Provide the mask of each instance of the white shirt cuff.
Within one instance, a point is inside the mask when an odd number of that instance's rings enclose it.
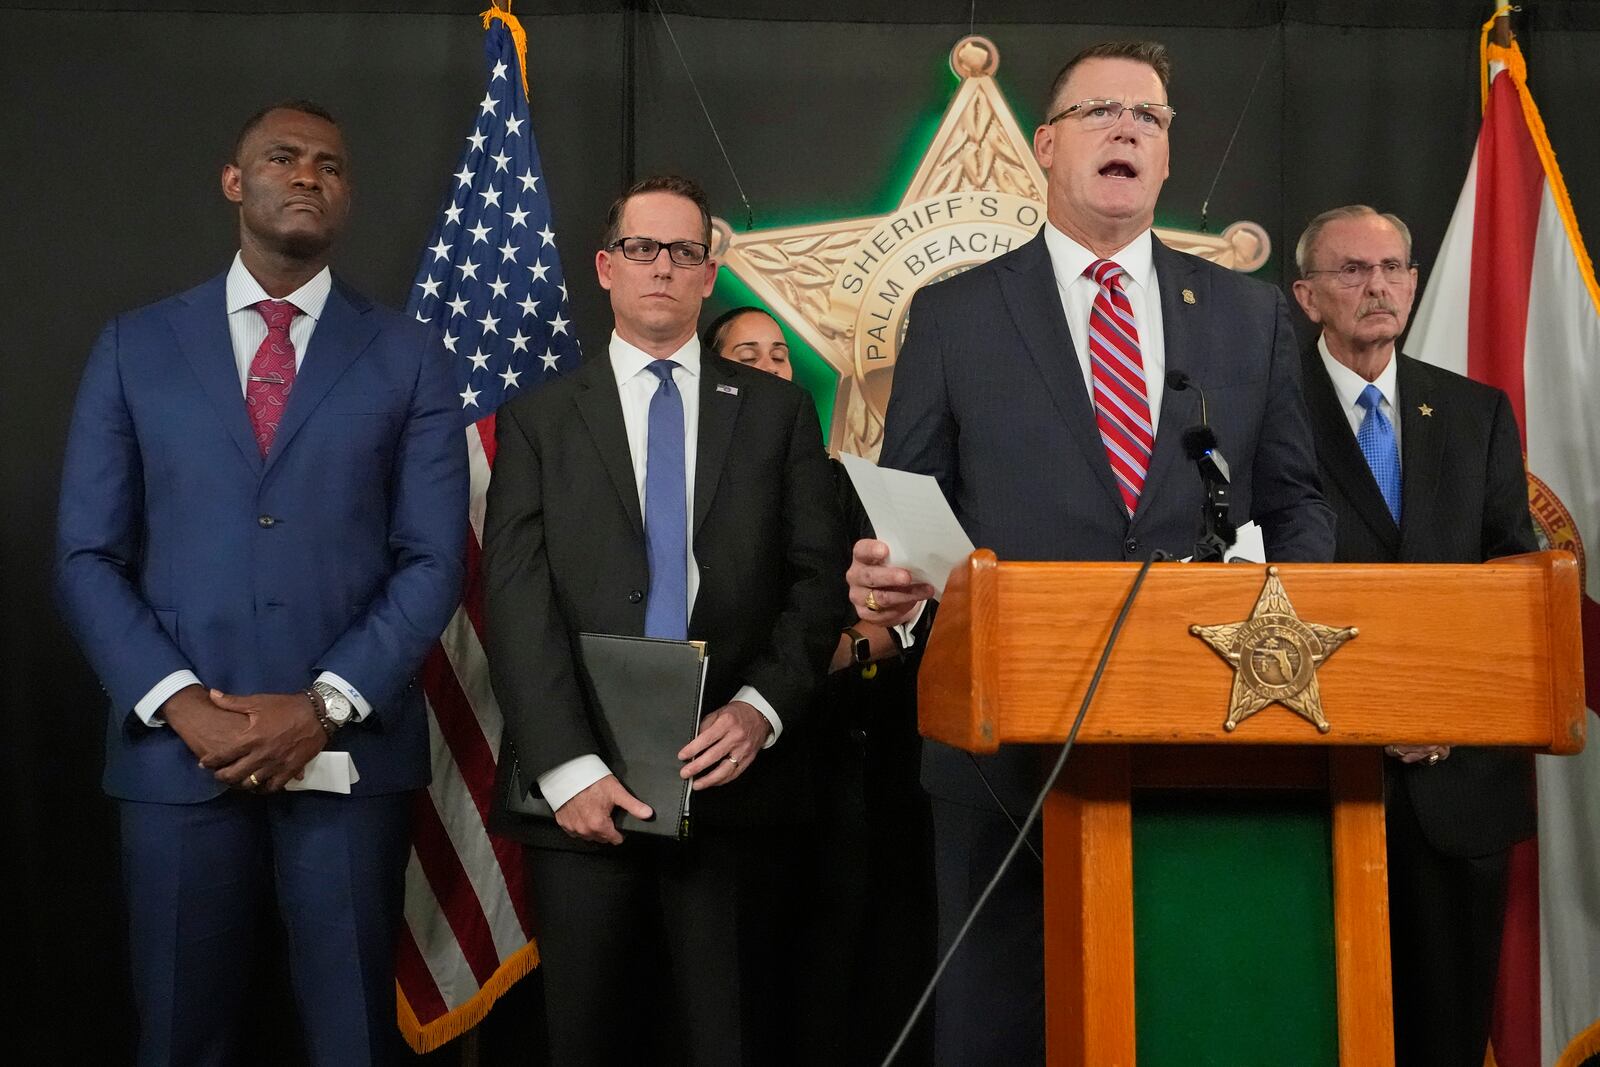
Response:
[[[910,649],[916,642],[912,631],[920,620],[927,606],[927,600],[919,603],[913,615],[904,623],[898,625],[892,628],[900,638],[902,650]]]
[[[764,749],[769,748],[778,740],[783,728],[781,719],[771,704],[752,686],[745,685],[735,695],[733,699],[747,703],[756,708],[768,722],[772,730],[762,747]]]
[[[325,682],[332,686],[351,700],[353,707],[353,719],[358,722],[362,721],[371,714],[372,708],[370,704],[353,685],[335,673],[323,670],[316,680]]]
[[[159,715],[160,708],[172,696],[188,686],[201,684],[200,679],[191,671],[186,669],[173,672],[161,680],[138,701],[134,707],[134,713],[149,727],[163,727],[167,724]]]
[[[544,798],[553,810],[558,810],[575,795],[606,776],[612,773],[599,755],[589,754],[574,758],[538,776],[537,784]]]

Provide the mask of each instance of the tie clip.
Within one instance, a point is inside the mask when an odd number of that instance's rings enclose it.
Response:
[[[278,385],[285,385],[285,380],[281,377],[276,375],[268,376],[253,375],[247,375],[247,381]]]

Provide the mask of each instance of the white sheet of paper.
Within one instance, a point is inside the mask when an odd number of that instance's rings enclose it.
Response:
[[[1237,560],[1255,563],[1265,563],[1264,537],[1260,527],[1252,520],[1237,528],[1235,544],[1225,554],[1225,561],[1230,562]]]
[[[315,756],[305,765],[303,778],[295,779],[291,778],[284,788],[288,791],[313,790],[344,794],[349,794],[352,786],[360,777],[350,753],[341,751],[322,751]]]
[[[879,538],[890,546],[890,563],[908,569],[916,579],[936,587],[935,599],[941,596],[951,570],[966,561],[974,548],[933,477],[880,467],[860,457],[843,453],[839,456]]]

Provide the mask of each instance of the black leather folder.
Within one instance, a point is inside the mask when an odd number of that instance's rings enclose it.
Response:
[[[617,810],[619,830],[682,839],[689,837],[691,782],[679,777],[683,765],[676,753],[697,734],[707,659],[703,642],[583,633],[579,635],[580,676],[601,747],[599,755],[627,790],[650,806],[655,816],[647,821]],[[535,787],[529,796],[519,766],[512,766],[506,807],[515,812],[554,819],[554,813]]]

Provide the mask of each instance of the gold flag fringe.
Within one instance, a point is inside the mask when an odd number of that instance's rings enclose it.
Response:
[[[419,1021],[400,987],[396,984],[398,1025],[408,1044],[418,1054],[428,1053],[469,1031],[482,1021],[497,999],[519,980],[537,966],[539,959],[536,943],[530,941],[502,963],[488,982],[484,984],[472,998],[437,1019],[424,1025]]]
[[[1519,101],[1553,198],[1596,313],[1600,316],[1600,286],[1597,282],[1593,265],[1578,227],[1572,203],[1545,126],[1527,86],[1527,67],[1518,44],[1513,40],[1509,46],[1485,45],[1483,68],[1485,80],[1491,61],[1503,62],[1518,91]]]
[[[1556,1061],[1555,1067],[1578,1067],[1590,1058],[1600,1054],[1600,1019],[1597,1020],[1575,1037]]]
[[[511,34],[517,55],[523,90],[525,97],[531,99],[529,94],[526,55],[526,33],[519,20],[509,12],[509,0],[505,9],[493,7],[481,13],[482,22],[485,30],[489,28],[493,20],[497,19],[503,22]]]

